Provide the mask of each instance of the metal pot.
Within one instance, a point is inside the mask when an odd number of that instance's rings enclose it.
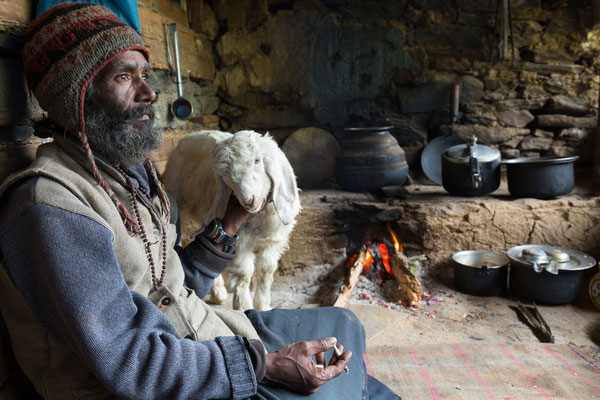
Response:
[[[554,246],[540,245],[526,245],[514,247],[508,250],[507,254],[511,261],[509,284],[510,289],[513,295],[529,299],[537,302],[556,305],[572,303],[577,297],[580,291],[585,270],[594,266],[597,262],[590,256],[581,252]],[[540,251],[547,254],[547,259],[540,255],[536,257],[532,250]],[[568,259],[564,255],[568,255]]]
[[[571,192],[574,187],[574,163],[580,156],[561,157],[549,156],[544,157],[504,160],[502,163],[506,165],[507,173],[507,181],[510,194],[515,197],[530,197],[542,199],[550,199]]]
[[[473,137],[469,144],[462,144],[454,146],[445,151],[442,156],[442,183],[445,190],[454,195],[461,196],[476,196],[488,194],[494,191],[499,187],[500,181],[500,172],[501,156],[499,151],[491,147],[476,144],[477,138]]]
[[[454,253],[452,257],[454,268],[454,288],[460,291],[469,294],[481,296],[493,296],[500,295],[505,291],[507,283],[508,265],[511,261],[506,255],[490,251],[480,250],[468,250]]]

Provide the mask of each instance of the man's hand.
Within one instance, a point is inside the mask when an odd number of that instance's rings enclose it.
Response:
[[[339,358],[334,352],[328,366],[325,362],[324,352],[332,348],[338,340],[334,337],[330,338],[299,342],[288,345],[273,353],[267,354],[266,359],[266,373],[265,378],[269,381],[275,382],[298,393],[309,394],[317,392],[319,388],[329,380],[338,376],[348,364],[352,355],[351,351],[344,351]],[[312,359],[315,355],[316,363],[322,365],[318,367]],[[343,352],[343,347],[339,344],[338,348]]]
[[[222,225],[225,232],[231,236],[235,236],[242,225],[254,216],[254,214],[249,213],[239,202],[237,198],[232,194],[229,199],[225,213],[222,219]]]

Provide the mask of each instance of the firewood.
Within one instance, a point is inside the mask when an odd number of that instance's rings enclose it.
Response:
[[[403,253],[396,252],[390,256],[389,263],[394,277],[401,289],[400,294],[403,300],[405,300],[410,306],[419,307],[420,302],[423,292],[421,285],[417,277],[409,270],[409,260]]]
[[[358,281],[366,260],[367,252],[362,248],[354,261],[345,279],[344,284],[340,288],[339,292],[333,306],[346,308],[348,307],[351,295]]]

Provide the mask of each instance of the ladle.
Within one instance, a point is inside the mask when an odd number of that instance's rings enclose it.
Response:
[[[178,36],[177,26],[175,22],[169,25],[173,41],[176,69],[177,87],[178,97],[171,105],[171,111],[174,117],[183,120],[189,119],[193,112],[193,106],[190,101],[185,98],[183,92],[183,86],[181,76],[181,71],[179,55]],[[171,52],[169,39],[167,37],[167,48],[169,56],[169,61]]]

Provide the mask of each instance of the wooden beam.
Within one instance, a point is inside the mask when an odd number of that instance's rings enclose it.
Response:
[[[416,307],[420,307],[420,302],[423,292],[421,285],[417,277],[413,275],[409,268],[409,260],[405,255],[399,252],[395,252],[390,257],[389,263],[394,277],[401,289],[400,293],[403,300],[407,301],[410,306]]]

